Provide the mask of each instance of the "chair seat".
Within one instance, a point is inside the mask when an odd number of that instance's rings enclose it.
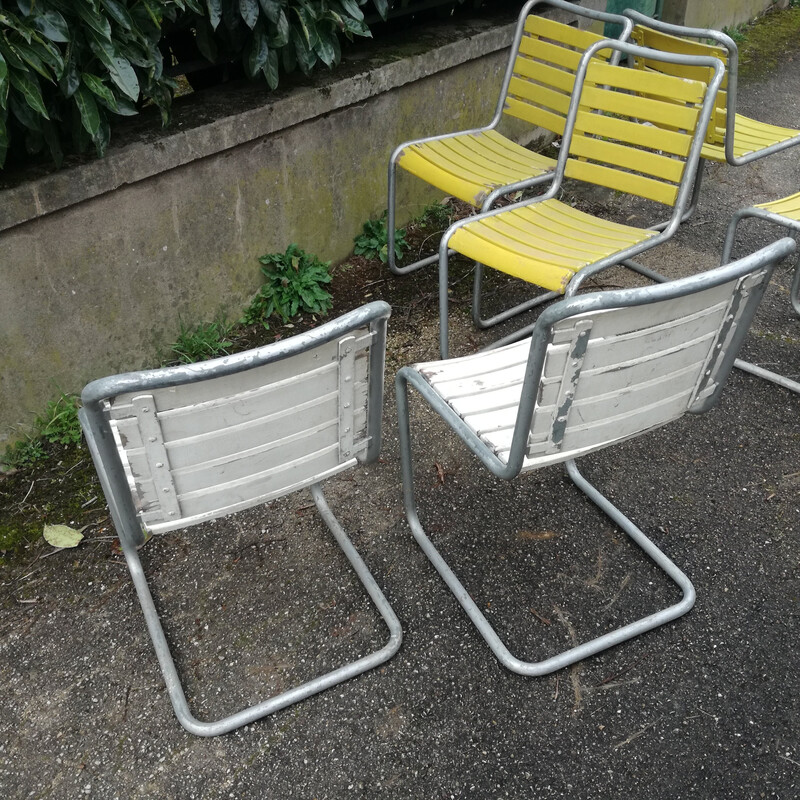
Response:
[[[778,200],[755,205],[754,207],[768,211],[794,221],[800,222],[800,192],[795,194]]]
[[[458,229],[450,239],[450,246],[464,256],[546,289],[562,292],[578,270],[657,235],[655,231],[628,226],[592,216],[557,200],[552,199],[485,217]]]
[[[740,158],[790,140],[796,137],[800,137],[800,130],[782,127],[758,121],[737,113],[735,119],[734,157]],[[705,144],[702,149],[702,157],[706,159],[721,162],[726,161],[724,144]]]
[[[555,160],[533,152],[492,130],[478,133],[458,134],[448,138],[415,143],[404,149],[397,163],[409,172],[447,193],[476,207],[482,207],[487,196],[494,189],[545,174],[553,170],[556,164]]]

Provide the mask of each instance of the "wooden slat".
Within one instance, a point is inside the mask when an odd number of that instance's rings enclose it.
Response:
[[[581,107],[585,109],[596,110],[651,123],[656,126],[674,130],[679,129],[693,131],[696,126],[700,111],[697,107],[679,105],[661,100],[587,85],[581,94]]]
[[[686,133],[647,126],[634,121],[579,110],[576,126],[577,131],[603,137],[632,145],[675,155],[686,158],[691,148],[692,137]]]
[[[705,96],[706,84],[713,71],[709,69],[707,78],[703,80],[688,80],[657,72],[643,72],[620,66],[616,66],[593,60],[588,66],[586,79],[588,83],[611,86],[617,89],[632,92],[640,92],[678,102],[693,104],[700,104]]]
[[[662,181],[667,181],[673,184],[680,182],[685,166],[685,161],[653,152],[635,148],[626,144],[579,135],[570,142],[570,158],[584,158],[602,163],[606,166],[629,170]]]
[[[592,44],[604,38],[598,34],[569,25],[535,14],[530,14],[526,20],[524,28],[527,34],[559,42],[584,52]]]

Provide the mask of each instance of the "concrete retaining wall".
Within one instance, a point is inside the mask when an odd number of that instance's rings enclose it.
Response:
[[[167,132],[135,129],[119,134],[108,157],[39,177],[0,191],[0,442],[14,436],[60,391],[75,392],[90,378],[153,364],[159,352],[176,339],[181,320],[190,324],[221,316],[236,317],[260,284],[259,255],[284,250],[291,241],[327,260],[345,259],[363,222],[386,208],[386,164],[393,145],[415,136],[472,126],[491,119],[512,31],[510,24],[472,22],[465,28],[448,28],[393,53],[386,45],[351,57],[343,69],[272,96],[257,87],[243,90],[235,110],[228,107],[231,92],[189,97],[177,102],[174,124]],[[404,192],[402,209],[408,217],[436,195]],[[409,188],[420,183],[409,179],[401,187]]]

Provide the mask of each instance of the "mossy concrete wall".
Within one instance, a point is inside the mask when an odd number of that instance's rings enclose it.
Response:
[[[173,125],[165,134],[142,127],[118,134],[109,156],[0,189],[0,262],[3,276],[0,297],[0,442],[14,437],[58,392],[78,392],[88,379],[152,364],[178,334],[181,321],[189,324],[221,317],[236,318],[260,283],[258,255],[284,250],[292,241],[328,261],[346,258],[364,221],[386,208],[386,164],[393,146],[409,138],[478,124],[491,119],[512,32],[511,24],[471,22],[467,28],[447,28],[394,52],[386,46],[354,55],[342,69],[271,96],[254,87],[237,94],[235,109],[230,108],[230,91],[178,101]],[[434,196],[409,177],[401,183],[401,215],[409,217]]]

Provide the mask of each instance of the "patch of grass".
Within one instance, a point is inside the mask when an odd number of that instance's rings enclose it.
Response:
[[[259,259],[266,281],[245,311],[242,320],[245,325],[261,324],[267,329],[270,316],[277,315],[286,323],[300,312],[323,315],[332,308],[332,296],[325,286],[331,282],[330,262],[323,262],[313,255],[305,252],[295,244],[290,244],[285,253],[266,254]]]
[[[388,232],[386,219],[388,212],[384,211],[380,218],[369,220],[363,224],[362,232],[354,238],[354,255],[362,255],[369,259],[376,258],[386,264],[388,260]],[[401,259],[404,251],[408,248],[404,229],[395,229],[394,253],[397,260]]]
[[[783,9],[774,8],[747,25],[740,28],[745,40],[734,39],[739,47],[740,75],[744,78],[756,78],[777,68],[789,50],[797,47],[797,43],[800,38],[800,2],[793,2],[789,8]]]
[[[192,327],[187,327],[181,321],[181,332],[176,342],[171,347],[172,352],[180,363],[189,364],[227,354],[233,343],[228,337],[233,326],[222,321],[216,322],[200,323]]]

